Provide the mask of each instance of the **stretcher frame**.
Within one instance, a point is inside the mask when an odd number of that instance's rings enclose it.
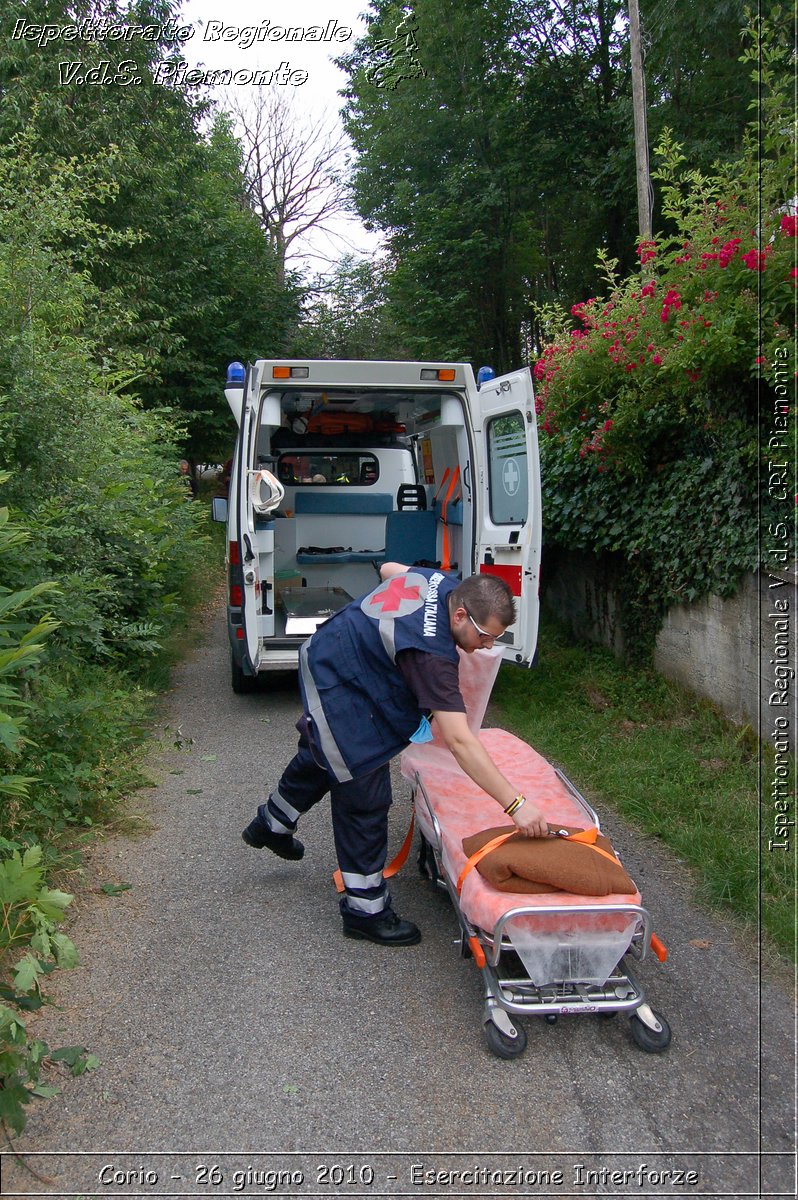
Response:
[[[464,913],[457,886],[444,865],[442,828],[418,769],[411,778],[412,798],[418,815],[423,804],[423,823],[433,831],[432,842],[421,827],[422,848],[418,863],[422,873],[448,894],[456,912],[461,931],[459,941],[461,957],[472,957],[481,971],[484,989],[483,1027],[490,1050],[501,1058],[513,1058],[523,1053],[527,1042],[526,1032],[512,1016],[542,1016],[552,1024],[562,1015],[592,1014],[610,1017],[622,1012],[629,1014],[632,1037],[642,1049],[655,1053],[665,1049],[671,1041],[671,1031],[665,1018],[649,1006],[643,989],[626,960],[627,956],[643,962],[651,946],[652,926],[648,911],[640,905],[631,903],[613,904],[589,903],[537,906],[531,902],[514,906],[501,915],[490,932],[473,924]],[[538,921],[577,915],[581,918],[592,915],[622,914],[634,919],[635,925],[629,944],[604,984],[581,983],[578,979],[561,979],[535,986],[524,968],[505,930],[512,919],[529,915]],[[584,813],[586,822],[600,829],[598,815],[562,771],[554,767],[557,776]]]

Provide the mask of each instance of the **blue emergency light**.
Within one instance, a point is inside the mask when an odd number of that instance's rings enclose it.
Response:
[[[477,388],[478,391],[483,383],[495,378],[495,370],[489,366],[483,366],[478,369],[477,376]]]
[[[246,369],[241,362],[235,361],[230,363],[227,369],[227,386],[243,386],[246,376]]]

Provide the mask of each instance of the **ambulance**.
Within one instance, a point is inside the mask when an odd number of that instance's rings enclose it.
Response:
[[[499,640],[504,659],[521,665],[531,663],[537,641],[541,527],[540,474],[532,378],[528,367],[496,378],[492,370],[461,363],[262,359],[250,364],[231,363],[224,392],[238,426],[228,497],[214,500],[214,519],[227,522],[227,612],[233,691],[250,692],[262,673],[296,669],[301,643],[340,607],[378,586],[380,565],[387,561],[430,567],[459,578],[485,571],[507,580],[516,600],[517,620]]]

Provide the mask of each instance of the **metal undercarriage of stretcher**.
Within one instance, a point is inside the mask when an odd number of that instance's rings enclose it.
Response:
[[[561,1015],[593,1014],[610,1017],[622,1012],[630,1014],[630,1026],[635,1042],[650,1053],[664,1050],[670,1043],[671,1031],[663,1016],[648,1005],[642,987],[626,962],[627,956],[642,962],[649,950],[652,933],[650,916],[642,906],[631,904],[561,905],[542,907],[524,904],[505,911],[490,932],[474,926],[463,912],[456,886],[444,866],[441,828],[420,776],[416,771],[412,795],[417,808],[420,799],[435,836],[431,844],[422,832],[422,847],[419,863],[421,871],[439,888],[448,892],[462,929],[458,942],[462,958],[475,957],[480,968],[484,987],[483,1027],[490,1050],[499,1057],[514,1058],[526,1050],[526,1032],[511,1016],[542,1016],[552,1023]],[[505,930],[510,920],[527,914],[546,921],[574,915],[581,918],[590,914],[602,915],[621,914],[636,919],[630,944],[611,974],[602,985],[567,978],[536,986],[526,972]],[[559,769],[556,773],[592,823],[600,829],[598,817],[587,801]]]

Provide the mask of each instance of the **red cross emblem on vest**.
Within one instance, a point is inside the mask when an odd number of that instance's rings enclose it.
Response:
[[[419,586],[406,587],[404,576],[396,576],[373,594],[369,602],[372,605],[380,605],[382,614],[397,613],[403,608],[403,602],[410,601],[417,601],[421,599]],[[412,608],[418,607],[414,602]],[[407,606],[404,611],[408,611]]]

